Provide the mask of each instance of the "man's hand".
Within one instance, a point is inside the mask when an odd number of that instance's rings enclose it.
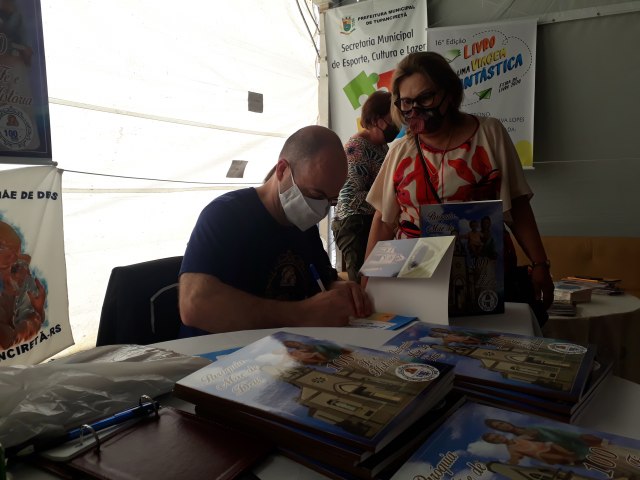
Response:
[[[343,281],[339,280],[332,283],[329,290],[347,290],[350,292],[354,307],[356,313],[352,316],[359,318],[367,317],[373,313],[372,303],[363,286],[353,281]]]
[[[366,294],[357,283],[349,281],[338,281],[333,283],[328,291],[317,294],[301,302],[303,314],[299,326],[325,326],[338,327],[347,325],[351,317],[359,317],[371,315],[371,302]]]

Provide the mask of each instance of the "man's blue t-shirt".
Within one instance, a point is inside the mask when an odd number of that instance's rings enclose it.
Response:
[[[180,273],[205,273],[216,277],[224,283],[259,297],[280,300],[302,300],[320,292],[319,288],[309,269],[310,264],[314,264],[326,286],[337,278],[337,273],[331,266],[316,225],[304,232],[295,227],[280,225],[266,209],[254,188],[248,188],[227,193],[217,198],[204,208],[191,235],[183,260]],[[183,327],[180,336],[189,336]]]

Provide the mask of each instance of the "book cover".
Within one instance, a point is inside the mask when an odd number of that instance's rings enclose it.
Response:
[[[453,235],[455,239],[449,286],[449,316],[492,314],[504,312],[504,293],[503,222],[502,201],[499,200],[421,205],[421,235],[427,237],[448,236]]]
[[[249,432],[274,444],[283,452],[289,452],[314,463],[325,465],[331,469],[366,478],[376,477],[382,470],[387,470],[404,462],[433,431],[464,402],[465,398],[460,392],[451,391],[441,402],[415,421],[404,431],[378,452],[373,452],[344,444],[304,430],[249,414],[235,415],[232,422],[224,418],[213,408],[209,409],[196,404],[196,414],[220,422],[230,423],[235,427],[245,432]]]
[[[413,316],[406,316],[389,313],[380,312],[376,312],[369,316],[364,318],[350,318],[348,327],[385,329],[392,330],[397,330],[412,322],[417,320],[417,317]]]
[[[277,332],[228,355],[182,379],[175,384],[174,394],[179,398],[210,409],[214,407],[232,417],[239,412],[249,413],[323,435],[328,438],[374,451],[380,449],[441,400],[451,389],[454,371],[450,365],[418,359],[409,359],[387,352],[338,343],[285,332]]]
[[[476,393],[489,397],[494,397],[500,400],[502,405],[508,405],[508,400],[512,400],[519,404],[529,404],[540,409],[542,416],[545,411],[556,413],[556,418],[573,422],[580,412],[592,398],[604,380],[611,374],[613,365],[612,361],[600,362],[596,359],[593,363],[592,369],[580,400],[575,402],[541,397],[521,391],[471,383],[460,382],[456,388],[472,397]]]
[[[456,382],[491,385],[505,389],[518,390],[539,396],[576,402],[582,394],[591,371],[596,349],[593,345],[585,346],[554,339],[496,332],[474,329],[417,322],[400,332],[385,343],[384,348],[400,355],[407,354],[412,357],[455,365]]]
[[[566,424],[543,418],[504,410],[469,402],[456,411],[414,454],[393,476],[393,480],[449,478],[475,480],[510,479],[515,480],[540,479],[577,479],[584,480],[637,479],[640,475],[640,441]]]
[[[456,392],[452,392],[436,407],[425,415],[379,452],[370,456],[364,461],[354,465],[339,465],[332,456],[324,456],[315,452],[307,453],[296,447],[282,447],[278,445],[283,454],[298,462],[331,478],[346,479],[352,478],[367,479],[381,479],[388,478],[409,458],[428,436],[432,433],[455,411],[465,402],[464,396]]]

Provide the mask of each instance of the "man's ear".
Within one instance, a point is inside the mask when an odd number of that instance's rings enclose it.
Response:
[[[289,165],[285,158],[280,158],[277,163],[276,166],[275,174],[278,181],[282,180],[285,172],[288,168],[289,170]]]

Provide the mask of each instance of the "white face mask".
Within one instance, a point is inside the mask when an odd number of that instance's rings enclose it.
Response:
[[[305,231],[322,220],[328,213],[330,205],[328,199],[315,199],[304,196],[296,184],[291,173],[292,186],[284,192],[280,192],[280,186],[278,186],[279,190],[279,197],[286,217],[289,222],[298,227],[301,231]]]

